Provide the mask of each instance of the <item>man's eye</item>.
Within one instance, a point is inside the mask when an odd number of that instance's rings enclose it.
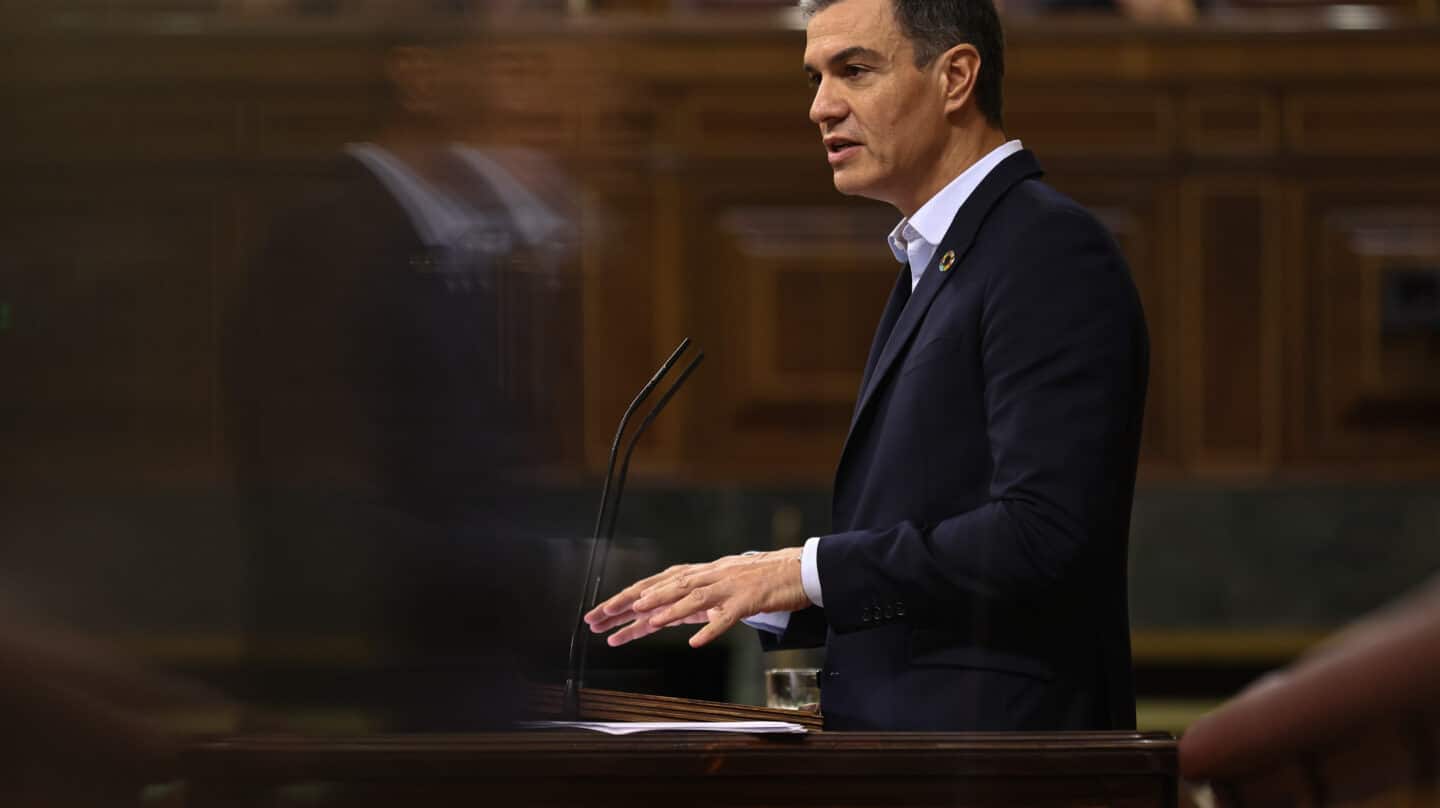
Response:
[[[868,71],[867,68],[859,65],[855,65],[845,65],[842,69],[842,75],[847,78],[855,78]]]

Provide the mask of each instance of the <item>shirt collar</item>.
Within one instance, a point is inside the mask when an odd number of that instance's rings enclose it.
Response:
[[[938,246],[959,210],[982,181],[998,164],[1011,155],[1022,150],[1024,145],[1018,140],[1010,140],[987,154],[964,171],[943,188],[912,215],[901,219],[888,236],[888,242],[896,261],[903,264],[909,261],[907,245],[917,237],[933,247]],[[911,265],[912,278],[917,282],[925,267]]]

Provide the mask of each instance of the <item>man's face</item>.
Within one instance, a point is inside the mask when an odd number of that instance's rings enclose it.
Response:
[[[859,195],[888,202],[907,214],[914,212],[914,196],[929,185],[943,153],[948,129],[938,59],[925,68],[916,68],[913,47],[898,26],[890,0],[842,0],[813,15],[808,25],[804,64],[816,92],[809,117],[819,126],[837,189],[844,194]]]

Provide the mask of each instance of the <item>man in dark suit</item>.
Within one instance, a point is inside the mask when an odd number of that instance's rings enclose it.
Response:
[[[622,627],[608,640],[614,646],[680,623],[707,623],[690,642],[702,645],[742,619],[770,627],[767,648],[826,643],[821,701],[827,728],[913,730],[1100,729],[1134,727],[1126,594],[1126,548],[1148,366],[1147,336],[1137,295],[1118,248],[1097,219],[1044,183],[1035,157],[1001,131],[1002,33],[991,0],[807,0],[806,69],[816,89],[810,117],[819,126],[838,190],[891,202],[904,216],[889,238],[902,269],[875,336],[835,481],[832,532],[794,548],[677,567],[630,586],[586,615],[593,631]]]

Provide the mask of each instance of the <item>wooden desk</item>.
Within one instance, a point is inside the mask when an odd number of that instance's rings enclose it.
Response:
[[[551,731],[441,736],[380,736],[345,738],[242,737],[204,743],[188,751],[185,761],[188,801],[195,808],[299,804],[332,806],[559,805],[816,806],[1107,806],[1133,808],[1176,805],[1176,749],[1171,736],[1155,733],[959,734],[939,733],[813,733],[802,736],[739,736],[673,732],[620,738],[558,729]]]

